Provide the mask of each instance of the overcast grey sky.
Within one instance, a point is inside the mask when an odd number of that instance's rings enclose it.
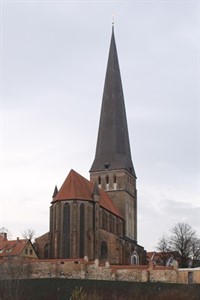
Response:
[[[49,230],[49,208],[55,184],[60,187],[71,168],[87,178],[94,158],[105,74],[111,33],[112,14],[115,13],[115,33],[124,93],[133,161],[138,179],[138,242],[148,250],[155,249],[158,240],[164,233],[168,234],[171,227],[178,221],[188,222],[199,234],[200,220],[199,175],[199,1],[52,1],[25,1],[1,1],[1,173],[0,184],[1,190],[0,225],[9,229],[14,239],[28,228],[33,228],[38,236]]]

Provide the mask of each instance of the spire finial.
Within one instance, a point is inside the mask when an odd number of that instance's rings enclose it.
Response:
[[[112,31],[114,31],[114,27],[115,19],[115,14],[113,12],[112,17]]]

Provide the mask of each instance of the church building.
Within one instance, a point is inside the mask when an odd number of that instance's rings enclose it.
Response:
[[[112,264],[146,264],[146,253],[143,247],[137,244],[137,202],[136,175],[133,164],[131,154],[122,84],[114,33],[114,27],[112,27],[112,33],[104,87],[101,111],[95,157],[90,170],[90,182],[75,171],[71,170],[60,189],[55,188],[50,209],[50,228],[49,232],[36,239],[36,245],[38,252],[39,258],[82,258],[87,256],[89,260],[93,260],[97,258],[101,261],[108,261]]]

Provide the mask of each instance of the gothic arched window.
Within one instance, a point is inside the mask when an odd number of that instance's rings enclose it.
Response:
[[[49,258],[49,244],[46,244],[44,248],[44,257],[45,259]]]
[[[106,184],[109,184],[109,176],[107,174],[106,179]]]
[[[102,241],[101,246],[101,257],[102,259],[106,259],[108,256],[108,250],[107,243],[104,241]]]
[[[115,190],[117,187],[117,179],[116,175],[113,176],[113,181],[114,185],[113,186]]]
[[[104,210],[102,212],[102,228],[105,229],[106,229],[106,214]]]
[[[85,208],[83,202],[80,206],[80,245],[79,243],[80,247],[80,256],[81,258],[84,257],[84,253],[85,239]]]
[[[109,177],[110,176],[106,175],[106,190],[110,189],[109,188]]]
[[[113,230],[112,225],[113,225],[112,221],[112,217],[113,216],[109,215],[109,231],[112,232],[113,232]]]
[[[134,251],[131,256],[131,265],[138,265],[139,263],[139,257],[136,251]]]
[[[70,207],[69,203],[65,203],[64,205],[63,212],[63,258],[69,258],[70,256]]]

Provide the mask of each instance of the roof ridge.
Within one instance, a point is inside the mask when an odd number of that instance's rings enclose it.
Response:
[[[73,200],[77,200],[94,201],[92,195],[94,188],[94,184],[90,181],[72,169],[71,169],[68,175],[64,181],[61,187],[56,196],[53,200],[52,203],[59,201]],[[119,210],[115,205],[111,198],[110,198],[106,192],[101,189],[99,189],[100,195],[100,206],[113,213],[113,214],[118,216],[122,218],[122,216]]]

